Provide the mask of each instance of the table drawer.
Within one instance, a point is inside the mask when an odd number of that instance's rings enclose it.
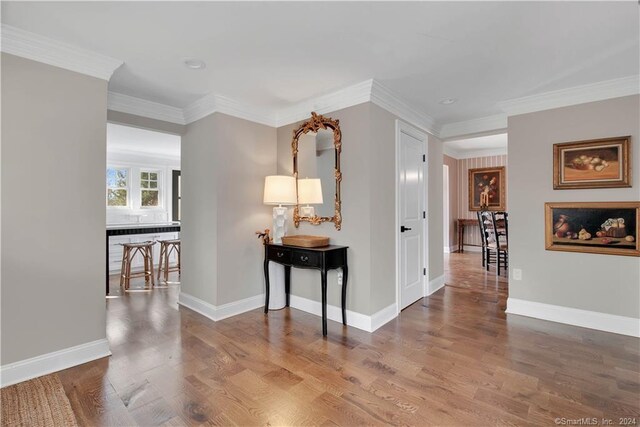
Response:
[[[273,261],[285,263],[289,264],[291,261],[292,254],[290,249],[278,247],[268,247],[268,259]]]
[[[306,251],[292,250],[292,264],[296,266],[306,267],[321,268],[322,266],[322,254],[319,252]]]

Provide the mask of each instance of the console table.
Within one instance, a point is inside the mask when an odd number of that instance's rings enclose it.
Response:
[[[347,247],[332,245],[315,248],[304,248],[271,243],[265,245],[264,271],[266,287],[264,312],[268,313],[270,287],[269,282],[269,271],[268,266],[270,261],[283,265],[285,269],[285,281],[286,307],[290,306],[291,267],[321,270],[322,317],[322,328],[323,336],[327,336],[327,270],[342,268],[343,273],[341,307],[342,311],[342,322],[346,326],[346,294],[348,273],[347,256]]]
[[[464,232],[465,226],[479,226],[479,223],[477,219],[457,219],[458,244],[458,252],[462,253],[464,250]]]

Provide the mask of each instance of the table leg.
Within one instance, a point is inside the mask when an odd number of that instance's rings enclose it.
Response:
[[[342,268],[343,273],[342,290],[342,321],[343,325],[347,325],[346,318],[346,300],[347,288],[348,272],[348,268],[346,264],[346,260],[345,259],[345,264]]]
[[[291,273],[291,266],[284,266],[285,276],[285,285],[286,303],[286,307],[290,307],[290,293]]]
[[[321,277],[322,299],[322,324],[323,336],[327,336],[327,272],[324,268],[321,272]]]
[[[265,282],[266,289],[265,290],[265,299],[264,314],[268,313],[269,301],[269,293],[270,289],[269,280],[269,262],[265,255],[264,265],[263,268],[264,268]]]
[[[458,236],[459,242],[459,252],[462,253],[464,252],[464,229],[465,227],[463,223],[462,222],[459,226],[459,238]]]

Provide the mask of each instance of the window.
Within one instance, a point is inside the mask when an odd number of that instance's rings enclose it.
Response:
[[[128,177],[129,173],[128,169],[120,168],[108,168],[106,176],[107,186],[107,206],[114,207],[124,207],[128,206]]]
[[[155,207],[159,206],[159,191],[158,184],[159,180],[158,178],[159,174],[156,172],[143,171],[140,176],[141,176],[140,184],[141,190],[141,207]]]

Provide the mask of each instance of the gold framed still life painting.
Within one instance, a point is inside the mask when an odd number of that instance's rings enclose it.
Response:
[[[493,167],[469,169],[468,173],[469,187],[468,193],[469,203],[469,211],[478,211],[482,210],[497,211],[504,211],[506,206],[505,199],[506,195],[505,186],[505,166]]]
[[[602,188],[631,187],[630,162],[630,136],[554,144],[554,168],[553,189],[579,189]]]

